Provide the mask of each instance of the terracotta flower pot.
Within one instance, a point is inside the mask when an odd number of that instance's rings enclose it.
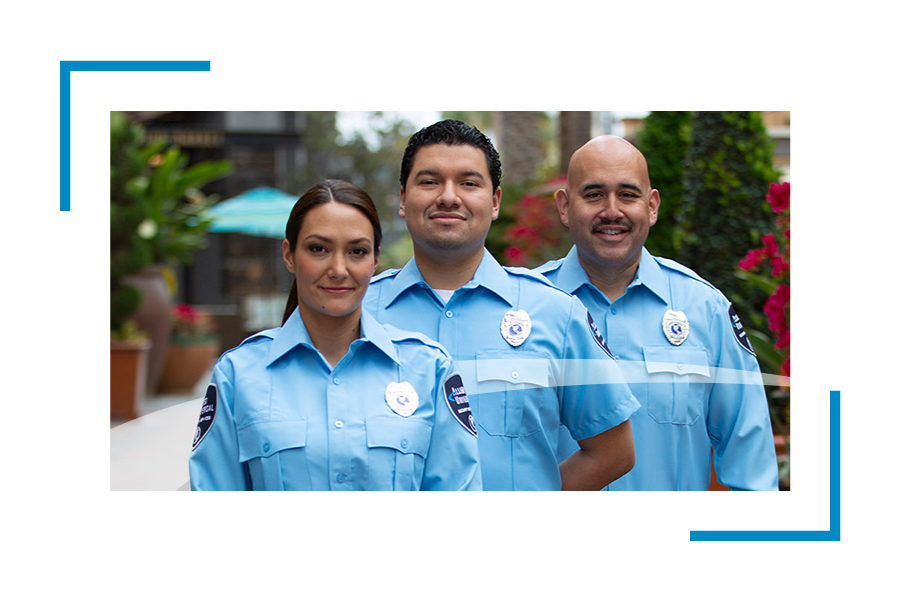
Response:
[[[185,345],[170,343],[167,353],[165,366],[158,388],[160,392],[173,392],[190,390],[197,384],[199,380],[213,365],[218,355],[218,341]]]
[[[110,400],[111,419],[134,419],[138,416],[145,395],[149,352],[151,346],[150,342],[137,343],[123,342],[111,342],[111,351],[110,374],[111,379]]]

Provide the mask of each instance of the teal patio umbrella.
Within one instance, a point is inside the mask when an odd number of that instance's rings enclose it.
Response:
[[[209,208],[206,215],[213,220],[208,232],[233,232],[256,236],[284,239],[286,222],[294,205],[299,197],[271,187],[257,187],[225,200]]]

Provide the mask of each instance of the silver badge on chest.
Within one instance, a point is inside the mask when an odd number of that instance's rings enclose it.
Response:
[[[419,402],[418,395],[410,383],[405,381],[400,383],[390,382],[387,387],[385,393],[385,399],[387,404],[394,412],[403,417],[408,417],[414,413],[418,406]]]
[[[501,332],[504,339],[512,346],[516,347],[521,345],[531,333],[531,321],[527,312],[522,309],[517,311],[508,311],[504,316],[501,323]]]
[[[680,311],[667,310],[663,318],[662,325],[665,336],[670,343],[677,346],[682,344],[687,338],[689,334],[689,322],[684,312]]]

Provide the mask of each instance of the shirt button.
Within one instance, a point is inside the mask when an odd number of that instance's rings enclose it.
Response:
[[[340,429],[341,428],[344,426],[343,421],[339,420],[338,420],[334,422],[335,427]]]
[[[268,453],[270,449],[270,444],[268,443],[264,443],[263,447],[263,451],[264,453]]]
[[[406,439],[402,439],[400,443],[401,448],[406,449],[408,445],[408,443]]]
[[[453,317],[453,312],[449,310],[447,311],[446,312],[446,316],[449,318]]]
[[[333,379],[333,383],[336,385],[339,385],[340,383],[340,379],[336,377],[336,378]]]
[[[677,366],[678,371],[684,371],[685,367],[683,363],[678,363]]]
[[[519,378],[519,374],[517,371],[513,371],[510,376],[514,379],[518,379]]]
[[[617,309],[612,307],[610,310],[613,315],[616,315],[617,313]]]
[[[341,483],[345,482],[345,476],[342,474],[338,474],[336,478],[337,483]]]

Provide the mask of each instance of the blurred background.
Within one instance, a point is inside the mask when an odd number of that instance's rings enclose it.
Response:
[[[736,306],[766,374],[789,377],[789,247],[790,113],[786,111],[651,111],[323,112],[194,112],[146,111],[111,113],[111,427],[159,409],[202,396],[215,358],[254,332],[279,325],[291,281],[280,254],[287,215],[299,195],[322,178],[343,178],[367,190],[378,206],[384,232],[380,270],[403,266],[412,255],[412,245],[397,212],[400,158],[411,134],[442,118],[457,118],[478,127],[493,140],[502,158],[502,211],[485,244],[503,264],[533,267],[565,255],[571,245],[554,205],[553,192],[564,185],[570,154],[595,135],[612,132],[633,142],[647,157],[652,185],[661,192],[660,216],[647,242],[650,251],[686,264],[723,291]],[[787,444],[790,418],[788,380],[768,388],[775,431]],[[781,450],[786,488],[788,478],[787,450]],[[133,374],[117,384],[116,375]]]

